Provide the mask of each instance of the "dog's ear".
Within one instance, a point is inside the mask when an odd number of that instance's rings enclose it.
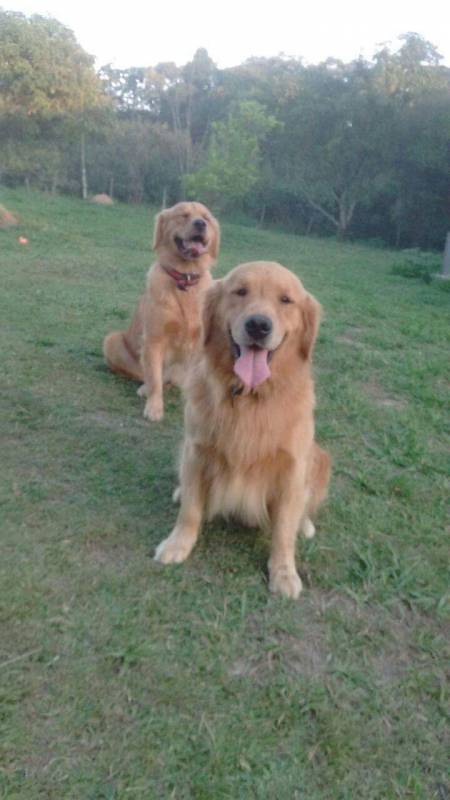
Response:
[[[322,309],[317,300],[311,295],[307,293],[305,297],[301,308],[303,325],[300,335],[299,349],[301,357],[306,360],[311,358],[315,342],[318,332],[320,324]]]
[[[211,223],[213,231],[213,235],[209,250],[210,254],[215,261],[218,258],[220,246],[220,227],[218,222],[216,218],[211,215]]]
[[[205,346],[208,344],[211,338],[214,324],[214,320],[218,305],[222,292],[222,281],[217,279],[204,295],[202,318],[203,326],[203,342]]]
[[[154,232],[153,239],[153,249],[157,250],[160,246],[163,240],[165,232],[166,212],[162,210],[157,216],[155,220]]]

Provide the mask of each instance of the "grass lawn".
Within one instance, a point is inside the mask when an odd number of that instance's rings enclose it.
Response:
[[[449,800],[447,749],[448,541],[445,512],[448,489],[449,293],[438,283],[427,284],[390,273],[403,256],[386,250],[224,224],[222,253],[216,275],[245,260],[274,259],[295,270],[324,306],[325,316],[316,350],[318,440],[333,453],[334,470],[329,501],[320,513],[316,539],[298,542],[298,560],[305,589],[297,602],[270,597],[266,580],[267,544],[259,533],[220,521],[208,526],[187,564],[165,569],[151,560],[155,545],[169,532],[177,512],[171,504],[175,460],[182,433],[182,402],[176,390],[168,392],[164,422],[145,423],[135,384],[110,374],[102,363],[101,344],[105,332],[125,326],[151,261],[151,211],[142,207],[97,207],[74,200],[5,189],[0,201],[22,217],[20,230],[0,231],[1,382],[0,729],[0,797],[4,800],[240,800],[390,800],[396,798]],[[17,243],[19,233],[29,237],[28,246]]]

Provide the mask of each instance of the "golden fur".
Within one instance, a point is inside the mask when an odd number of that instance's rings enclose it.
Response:
[[[204,305],[204,346],[190,372],[186,389],[185,434],[180,471],[180,489],[174,494],[182,500],[179,515],[171,535],[158,546],[155,558],[162,563],[181,562],[188,556],[196,542],[203,517],[209,519],[218,513],[239,516],[245,523],[267,527],[271,533],[269,572],[270,589],[285,596],[297,597],[302,587],[295,565],[295,542],[300,527],[307,537],[314,535],[314,527],[310,519],[326,495],[330,472],[330,457],[314,442],[314,387],[311,372],[311,356],[320,321],[320,306],[290,271],[275,262],[254,262],[236,267],[225,279],[216,282],[207,292]],[[232,343],[242,341],[246,322],[253,314],[263,314],[271,320],[272,331],[268,339],[267,352],[271,352],[270,376],[255,388],[246,387],[235,373],[236,361]],[[251,347],[254,353],[261,348]]]
[[[140,298],[130,325],[126,331],[112,332],[104,338],[103,349],[106,362],[112,371],[144,383],[138,391],[138,395],[147,395],[144,416],[151,420],[160,420],[163,416],[163,385],[167,380],[182,386],[188,362],[200,339],[201,331],[201,298],[205,290],[211,283],[210,269],[218,256],[220,237],[219,224],[208,209],[198,202],[183,202],[161,212],[156,219],[153,246],[157,254],[157,260],[148,273],[146,291]],[[196,272],[199,276],[198,282],[184,291],[178,288],[175,280],[163,268],[174,269],[182,273]],[[189,251],[202,220],[206,225],[200,229],[204,241],[203,252],[194,255]]]

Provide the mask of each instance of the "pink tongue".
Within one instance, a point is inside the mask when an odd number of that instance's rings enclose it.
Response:
[[[235,362],[234,367],[234,371],[243,382],[250,388],[254,388],[270,377],[270,370],[267,363],[269,350],[264,349],[241,346],[241,355]]]
[[[197,257],[205,253],[207,249],[206,246],[199,242],[194,242],[190,241],[187,246],[187,250],[190,252],[191,256]]]

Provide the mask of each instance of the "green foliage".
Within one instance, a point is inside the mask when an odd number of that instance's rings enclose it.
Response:
[[[32,183],[46,189],[55,190],[64,179],[66,166],[63,154],[57,144],[52,142],[46,143],[42,140],[38,139],[25,139],[18,142],[10,141],[6,142],[2,154],[2,167],[5,176],[12,175],[17,179]]]
[[[72,32],[55,19],[35,15],[27,18],[21,13],[0,10],[0,114],[5,115],[19,115],[25,117],[83,113],[98,105],[100,94],[100,84],[93,67],[94,59],[86,54],[76,41]]]
[[[305,589],[297,603],[269,596],[266,580],[267,540],[256,531],[219,519],[208,525],[186,564],[163,568],[151,559],[156,545],[169,531],[176,515],[171,499],[183,423],[181,395],[173,389],[167,391],[167,416],[161,424],[146,424],[134,383],[108,373],[100,350],[104,333],[124,326],[141,291],[150,261],[151,215],[147,207],[120,204],[107,208],[33,192],[2,189],[2,202],[21,219],[20,230],[30,241],[26,248],[17,242],[18,230],[0,231],[2,354],[0,500],[2,530],[0,542],[0,796],[6,800],[160,800],[357,800],[439,800],[447,794],[448,732],[448,542],[446,538],[448,488],[448,297],[437,288],[390,274],[391,263],[405,258],[395,252],[223,223],[223,242],[217,277],[242,260],[277,259],[295,271],[323,305],[325,313],[315,353],[318,439],[332,452],[334,467],[329,500],[318,516],[316,539],[298,542],[299,566]]]
[[[73,33],[56,20],[36,15],[28,18],[22,14],[0,10],[0,143],[2,151],[0,166],[0,177],[4,180],[32,182],[41,188],[50,188],[53,192],[61,185],[67,185],[71,152],[75,142],[79,153],[80,142],[87,131],[92,133],[104,124],[108,111],[108,104],[95,70],[93,57],[87,55],[76,41]]]
[[[191,197],[200,196],[222,208],[241,203],[252,191],[260,178],[261,160],[261,144],[268,135],[277,125],[276,119],[267,113],[266,109],[256,101],[246,101],[240,103],[235,111],[223,122],[213,122],[212,132],[205,163],[196,173],[185,175],[184,184],[187,195]]]
[[[178,137],[164,126],[139,117],[125,117],[116,119],[103,131],[103,135],[90,140],[87,153],[87,168],[90,179],[90,185],[99,191],[112,192],[116,197],[129,202],[141,202],[149,198],[158,205],[161,201],[164,190],[173,195],[178,187],[178,172],[176,164]]]
[[[9,185],[20,183],[76,193],[111,192],[121,200],[173,203],[188,194],[215,205],[292,231],[371,241],[379,240],[399,248],[441,249],[448,227],[448,177],[450,170],[450,72],[432,44],[416,33],[404,34],[397,49],[385,47],[371,58],[344,63],[331,58],[320,64],[305,66],[300,58],[253,58],[234,68],[219,70],[205,49],[199,49],[184,67],[169,62],[119,69],[105,64],[96,76],[91,57],[82,50],[71,32],[56,20],[1,11],[0,24],[0,181]]]
[[[412,248],[401,251],[401,261],[395,264],[392,268],[392,273],[403,276],[403,277],[420,279],[426,283],[431,283],[433,274],[437,273],[440,267],[439,260],[434,254],[421,251],[417,248]]]

